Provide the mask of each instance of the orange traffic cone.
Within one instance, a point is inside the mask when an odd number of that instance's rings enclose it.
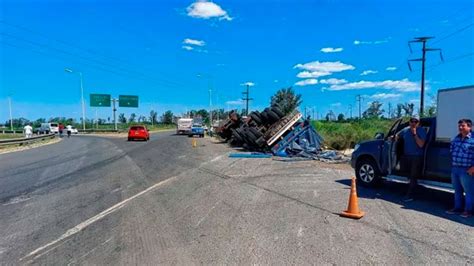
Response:
[[[192,146],[193,148],[197,147],[197,142],[195,138],[193,136],[192,141]]]
[[[359,210],[357,193],[356,190],[356,181],[355,177],[352,177],[351,185],[351,189],[348,206],[347,210],[342,212],[340,215],[344,217],[352,218],[355,219],[359,219],[364,216],[365,213]]]

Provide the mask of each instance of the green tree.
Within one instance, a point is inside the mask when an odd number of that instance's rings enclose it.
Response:
[[[173,122],[173,113],[169,110],[165,112],[162,117],[162,122],[165,124],[172,124]]]
[[[152,124],[156,124],[158,122],[157,119],[158,115],[156,111],[152,110],[151,112],[150,110],[150,121]]]
[[[118,122],[121,123],[125,124],[127,121],[127,120],[124,113],[120,113],[118,117]]]
[[[341,122],[344,121],[344,114],[340,113],[337,118],[337,120]]]
[[[375,102],[372,102],[367,110],[363,112],[363,117],[366,118],[379,118],[380,116],[384,111],[381,107],[383,104],[378,101],[373,101]]]
[[[129,118],[129,123],[131,123],[135,122],[136,116],[136,114],[135,113],[131,113],[131,114]]]
[[[402,107],[404,111],[406,116],[412,116],[414,111],[414,103],[406,103],[402,105]]]
[[[401,103],[397,104],[396,115],[397,118],[401,118],[402,117],[403,105],[404,104],[399,104]]]
[[[326,121],[334,121],[336,120],[336,116],[332,110],[328,110],[330,111],[326,114]]]
[[[295,93],[292,87],[287,87],[289,88],[284,88],[277,91],[271,98],[271,104],[277,104],[281,106],[282,111],[285,115],[291,112],[297,108],[302,102],[301,98],[301,94],[295,94]]]

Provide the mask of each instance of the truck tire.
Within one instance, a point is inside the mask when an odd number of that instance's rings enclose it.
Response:
[[[268,110],[267,113],[269,120],[270,123],[272,124],[278,121],[279,119],[280,121],[280,117],[272,111],[270,110]]]
[[[266,111],[264,111],[260,113],[260,117],[262,122],[264,125],[269,124],[269,119],[267,114]]]
[[[283,118],[285,116],[281,109],[277,106],[272,106],[271,110],[281,118]]]
[[[262,122],[260,118],[257,113],[253,112],[250,114],[250,116],[254,122],[255,121],[258,125],[262,124]]]
[[[363,158],[357,162],[356,165],[356,170],[355,168],[357,180],[362,186],[367,187],[374,187],[381,184],[381,176],[380,172],[376,163],[373,159],[367,158]]]

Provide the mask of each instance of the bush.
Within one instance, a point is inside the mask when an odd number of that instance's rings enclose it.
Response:
[[[366,120],[346,122],[318,121],[311,121],[317,131],[324,139],[324,145],[333,149],[340,150],[352,148],[358,143],[362,141],[373,139],[373,138],[377,132],[381,132],[386,133],[394,122],[393,120],[377,119],[366,119]]]

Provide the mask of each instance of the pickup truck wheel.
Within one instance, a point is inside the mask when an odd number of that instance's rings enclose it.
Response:
[[[373,187],[381,183],[381,177],[378,169],[376,164],[373,160],[369,159],[362,159],[357,163],[356,168],[356,175],[357,179],[362,186],[371,187]]]

